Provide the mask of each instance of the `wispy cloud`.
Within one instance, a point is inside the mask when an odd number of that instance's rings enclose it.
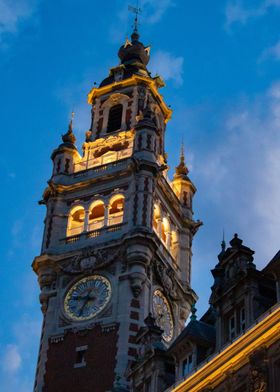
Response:
[[[255,18],[260,17],[266,14],[271,7],[280,7],[280,0],[267,0],[263,1],[257,5],[253,6],[251,5],[247,6],[244,1],[238,0],[233,1],[229,1],[226,6],[225,11],[225,27],[227,31],[231,31],[230,30],[233,25],[237,23],[244,25],[251,19]]]
[[[21,355],[20,355],[18,346],[13,344],[9,344],[4,348],[4,352],[1,360],[2,368],[5,372],[10,373],[14,373],[19,370],[19,369],[21,365],[22,361]]]
[[[175,0],[143,0],[139,2],[140,10],[141,8],[140,21],[140,32],[142,24],[149,25],[153,25],[161,21],[162,17],[166,14],[167,10],[176,5]],[[126,2],[121,1],[120,11],[117,14],[117,22],[112,25],[110,29],[110,39],[114,42],[121,42],[121,40],[124,40],[125,35],[129,35],[132,31],[132,28],[134,16],[128,11],[128,6],[132,4],[131,0],[124,1]]]
[[[206,152],[197,151],[194,163],[194,170],[197,174],[200,182],[200,191],[203,195],[203,200],[209,211],[209,206],[216,210],[219,218],[220,224],[224,224],[230,233],[239,232],[246,242],[256,250],[256,257],[260,265],[265,265],[279,248],[279,226],[280,206],[278,201],[280,192],[280,163],[279,159],[280,153],[280,82],[275,82],[266,92],[253,100],[243,99],[227,112],[221,122],[218,137],[215,141],[205,138],[208,148]]]
[[[154,24],[160,21],[163,16],[169,8],[175,5],[174,1],[172,0],[160,0],[162,1],[154,0],[142,0],[141,3],[141,7],[143,14],[143,18],[145,22],[150,24]]]
[[[21,23],[32,17],[38,6],[39,0],[0,0],[0,44],[3,43],[4,38],[5,34],[14,34],[18,33]]]
[[[170,80],[174,82],[175,86],[180,87],[183,83],[183,67],[184,59],[181,55],[177,57],[168,52],[162,51],[156,51],[151,58],[150,66],[149,67],[153,74],[157,74],[156,73],[163,77],[165,81]]]
[[[34,381],[35,367],[33,360],[37,355],[39,343],[41,326],[41,320],[37,319],[33,319],[23,313],[23,316],[12,326],[11,331],[13,339],[13,343],[1,346],[0,367],[1,391],[6,392],[14,391],[25,392],[30,392]]]
[[[265,49],[262,53],[259,59],[260,62],[270,59],[276,60],[279,61],[280,59],[280,39],[279,41],[274,44],[274,45],[270,47]]]

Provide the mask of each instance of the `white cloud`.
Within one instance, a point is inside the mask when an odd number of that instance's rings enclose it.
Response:
[[[249,19],[257,18],[266,14],[271,7],[280,7],[280,0],[267,0],[263,1],[254,7],[250,6],[252,5],[246,6],[243,1],[239,0],[235,0],[233,1],[229,1],[225,9],[225,26],[226,30],[230,31],[231,26],[236,23],[239,23],[245,25]]]
[[[271,58],[275,60],[280,60],[280,39],[276,44],[264,50],[260,57],[259,61],[263,61],[267,59]]]
[[[211,140],[211,134],[205,137],[205,144],[209,144],[206,151],[197,151],[195,155],[194,167],[197,177],[202,208],[209,216],[204,230],[211,230],[209,223],[216,211],[216,231],[218,225],[224,225],[226,230],[231,236],[235,231],[240,233],[245,243],[256,250],[256,257],[259,266],[264,266],[279,249],[279,226],[280,206],[279,202],[280,186],[279,180],[280,176],[280,82],[275,82],[265,93],[257,97],[252,101],[244,99],[229,111],[220,125],[220,130],[215,138],[218,142]],[[213,235],[209,232],[208,234],[213,242]]]
[[[17,345],[9,344],[4,349],[4,353],[2,357],[1,364],[2,362],[2,369],[6,372],[11,373],[15,373],[20,368],[22,361],[22,359]]]
[[[23,314],[23,316],[12,326],[11,330],[13,337],[13,344],[2,345],[1,348],[2,355],[0,359],[1,373],[0,371],[1,383],[1,392],[8,392],[13,391],[24,392],[28,392],[32,390],[34,381],[35,368],[36,364],[33,359],[37,357],[40,339],[41,325],[41,320],[31,318],[27,314]]]
[[[22,22],[33,16],[37,6],[39,0],[0,0],[0,43],[3,39],[3,35],[7,33],[13,34],[17,33],[21,22]]]
[[[174,6],[174,2],[171,0],[160,0],[162,1],[154,0],[142,0],[141,3],[141,7],[143,14],[143,19],[146,23],[153,24],[159,22],[167,10],[169,8],[173,6]]]
[[[176,86],[181,86],[183,83],[183,64],[184,60],[182,56],[177,57],[167,52],[163,51],[156,51],[151,58],[150,66],[149,67],[152,73],[161,75],[165,81],[170,80],[174,82]]]
[[[142,29],[141,26],[146,24],[153,25],[159,22],[162,18],[168,9],[175,6],[175,1],[171,0],[141,0],[139,3],[141,11],[139,18],[140,26],[140,34]],[[119,6],[120,10],[117,14],[117,22],[112,25],[110,29],[110,37],[112,41],[119,43],[124,39],[125,35],[131,35],[134,17],[135,16],[128,11],[128,6],[132,4],[131,0],[128,0],[124,2],[119,0]]]

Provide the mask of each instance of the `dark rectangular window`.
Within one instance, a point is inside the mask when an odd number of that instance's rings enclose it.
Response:
[[[76,347],[76,358],[74,366],[74,368],[77,368],[86,366],[85,355],[88,347],[86,346],[79,346],[81,347]]]

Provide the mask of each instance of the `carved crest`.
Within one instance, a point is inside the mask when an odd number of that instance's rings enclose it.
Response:
[[[179,299],[179,296],[178,296],[175,278],[175,274],[173,270],[169,267],[164,266],[160,261],[156,261],[155,264],[155,272],[157,277],[160,281],[166,292],[171,298],[176,299],[174,300]]]
[[[83,273],[88,274],[92,273],[96,270],[103,268],[113,263],[115,259],[119,256],[120,250],[115,251],[109,250],[96,250],[89,247],[85,249],[78,255],[69,260],[60,267],[64,273],[74,275]]]

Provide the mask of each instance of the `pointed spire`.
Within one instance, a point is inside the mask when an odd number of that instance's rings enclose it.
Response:
[[[66,132],[63,136],[62,134],[62,139],[64,143],[69,143],[74,145],[76,141],[75,134],[74,136],[73,129],[73,125],[74,113],[72,110],[71,118],[69,124],[67,134]]]
[[[181,145],[180,161],[179,165],[176,167],[175,172],[176,170],[176,175],[182,175],[186,176],[187,175],[189,171],[185,163],[184,143],[183,141],[183,139]]]
[[[140,37],[138,30],[139,20],[138,21],[138,16],[141,12],[141,10],[139,7],[139,0],[137,0],[137,2],[136,7],[130,6],[128,7],[129,11],[133,12],[135,14],[134,23],[134,27],[133,32],[131,36],[132,42],[134,41],[138,41]]]
[[[194,303],[193,305],[192,303],[191,308],[191,315],[190,320],[192,321],[196,321],[197,317],[196,314],[197,310]]]
[[[223,253],[224,253],[226,248],[225,235],[224,228],[223,231],[223,236],[221,244],[221,248]]]

